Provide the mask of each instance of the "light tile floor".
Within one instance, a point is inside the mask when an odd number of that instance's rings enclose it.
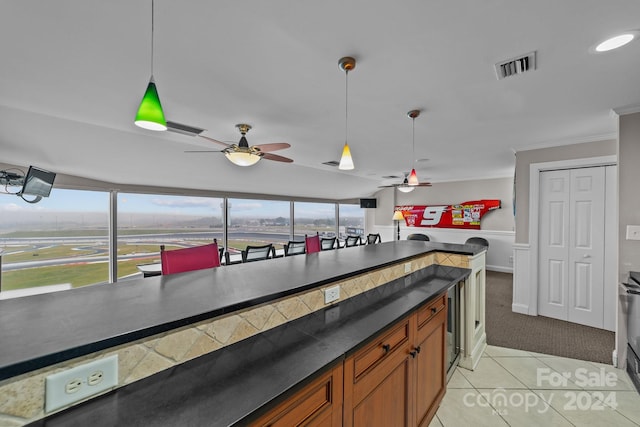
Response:
[[[492,346],[488,346],[476,369],[472,371],[458,367],[448,382],[446,395],[429,427],[489,426],[537,427],[574,426],[581,427],[640,426],[640,395],[633,386],[626,372],[608,365]]]

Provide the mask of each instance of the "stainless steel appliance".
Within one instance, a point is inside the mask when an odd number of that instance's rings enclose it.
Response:
[[[627,357],[627,372],[639,393],[640,391],[640,272],[630,272],[628,283],[623,284],[626,294],[622,297],[626,299],[625,303],[627,315],[627,336],[628,340]]]
[[[452,376],[458,363],[460,355],[460,299],[460,291],[461,283],[458,283],[449,289],[447,294],[448,300],[447,331],[447,347],[446,351],[447,363],[447,380]]]

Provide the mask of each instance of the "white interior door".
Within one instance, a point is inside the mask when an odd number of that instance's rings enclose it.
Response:
[[[570,188],[569,261],[568,302],[568,317],[569,321],[599,328],[603,328],[604,298],[604,215],[605,167],[593,167],[595,168],[571,169],[570,174],[571,184]]]
[[[538,311],[540,315],[567,320],[568,306],[567,296],[568,286],[569,220],[570,190],[569,170],[558,170],[540,172],[540,189],[539,242],[539,286]]]
[[[540,172],[540,181],[539,292],[538,311],[542,315],[596,327],[603,328],[604,298],[604,247],[605,169],[601,167]]]

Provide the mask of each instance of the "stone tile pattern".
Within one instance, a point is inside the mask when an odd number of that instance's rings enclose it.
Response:
[[[341,301],[409,274],[404,272],[405,262],[373,271],[345,280],[245,310],[209,320],[68,361],[15,377],[0,383],[0,426],[19,426],[44,417],[45,383],[46,376],[93,360],[117,354],[119,374],[118,387],[128,384],[221,348],[325,307],[322,289],[339,284],[341,288]],[[466,255],[431,253],[411,260],[411,273],[434,264],[468,268],[468,259]]]

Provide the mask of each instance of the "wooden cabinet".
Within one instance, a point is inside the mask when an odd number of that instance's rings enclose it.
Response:
[[[446,358],[445,353],[447,297],[444,293],[392,326],[333,369],[318,378],[281,404],[250,425],[265,427],[317,426],[376,427],[428,426],[444,395],[446,387]]]
[[[343,366],[339,364],[335,368],[324,374],[267,413],[251,424],[251,426],[270,427],[291,427],[296,426],[317,427],[337,427],[342,425]]]
[[[390,331],[383,334],[345,361],[344,370],[345,391],[344,396],[344,425],[370,427],[407,426],[409,418],[408,406],[409,396],[410,361],[408,355],[410,328],[409,317],[394,326]]]
[[[417,329],[415,365],[415,402],[416,426],[428,426],[436,412],[446,390],[446,369],[447,365],[445,349],[446,335],[447,298],[445,294],[418,312],[417,317],[418,322]]]
[[[446,387],[446,361],[445,350],[447,301],[445,293],[398,323],[345,361],[344,368],[344,427],[427,426],[433,417],[444,395]]]

